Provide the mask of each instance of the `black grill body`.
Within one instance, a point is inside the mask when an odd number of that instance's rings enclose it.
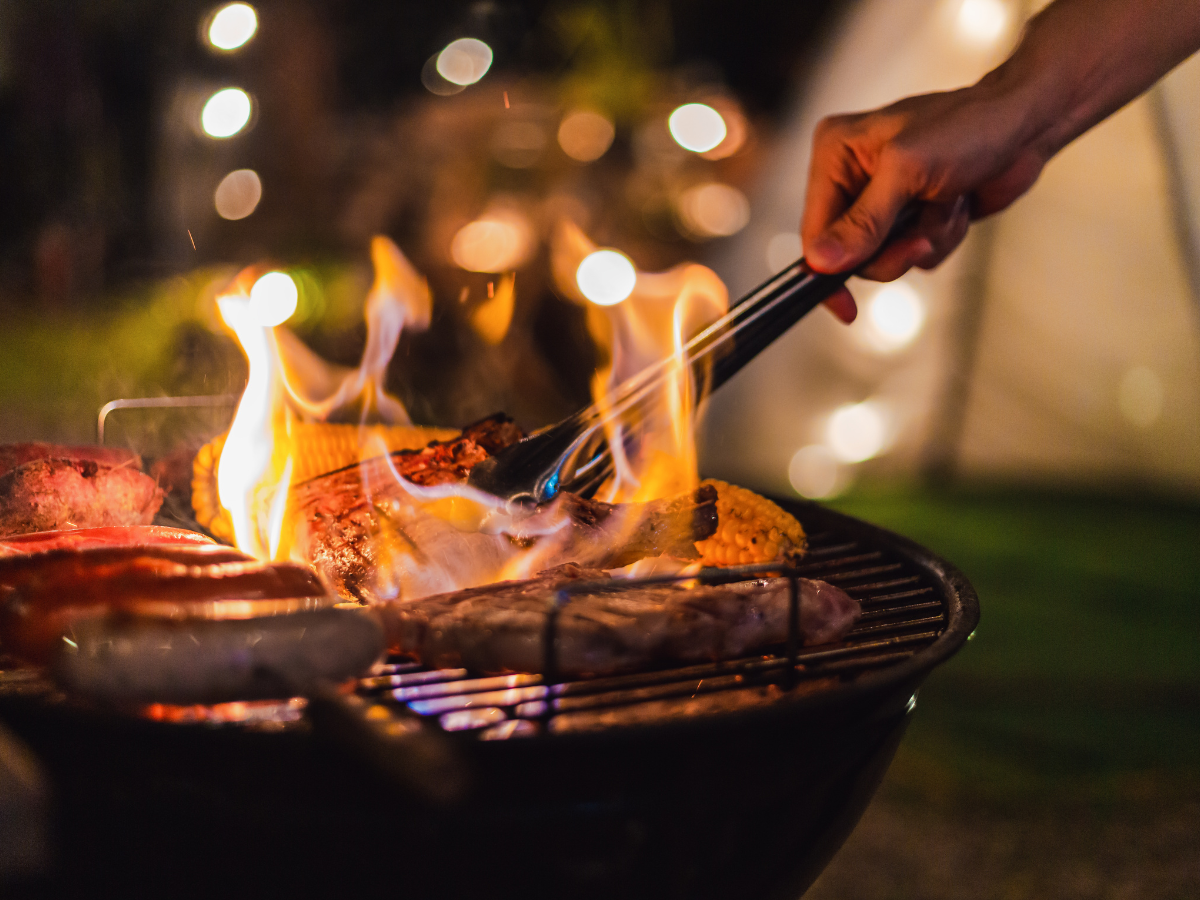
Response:
[[[863,602],[864,618],[842,646],[798,649],[793,669],[785,651],[714,669],[697,681],[693,668],[644,674],[615,692],[584,683],[547,693],[600,709],[608,719],[574,729],[564,708],[546,708],[523,694],[469,701],[491,687],[454,674],[424,676],[429,685],[449,683],[466,708],[495,709],[502,722],[527,721],[504,740],[480,739],[494,726],[447,731],[446,705],[418,706],[427,697],[389,694],[377,677],[360,685],[361,703],[313,700],[303,721],[273,730],[156,723],[85,708],[26,690],[0,691],[0,714],[44,760],[56,787],[58,863],[51,878],[32,889],[55,895],[112,893],[182,896],[322,896],[386,892],[419,897],[785,898],[802,894],[852,830],[898,747],[923,678],[963,644],[979,620],[975,593],[957,570],[911,541],[811,504],[778,501],[799,517],[813,541],[803,574],[832,581]],[[380,706],[387,717],[361,713]]]

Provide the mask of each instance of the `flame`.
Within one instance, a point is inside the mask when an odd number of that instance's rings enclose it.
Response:
[[[320,420],[357,405],[360,425],[378,422],[405,425],[412,423],[402,403],[385,391],[387,367],[404,328],[423,330],[430,323],[432,298],[428,285],[390,239],[376,236],[370,245],[376,278],[364,304],[368,335],[359,367],[350,369],[325,363],[283,325],[275,305],[263,303],[255,288],[267,278],[288,278],[287,274],[248,267],[217,300],[219,312],[238,340],[249,362],[249,377],[221,453],[217,471],[220,505],[230,512],[237,547],[261,560],[286,557],[290,548],[287,524],[287,500],[297,447],[293,435],[297,422]],[[370,428],[360,429],[360,459],[378,453]]]
[[[609,306],[587,301],[574,278],[580,264],[598,248],[573,222],[561,221],[553,239],[551,262],[556,285],[564,295],[586,307],[589,331],[608,360],[593,377],[592,394],[602,410],[607,408],[609,394],[616,386],[654,364],[665,361],[664,377],[648,405],[633,415],[612,417],[607,425],[607,436],[614,459],[616,473],[600,493],[609,502],[641,502],[693,489],[699,483],[695,442],[697,408],[705,389],[693,383],[692,370],[684,349],[688,339],[728,310],[728,292],[719,277],[707,267],[687,262],[662,273],[637,272],[633,290],[625,300]]]

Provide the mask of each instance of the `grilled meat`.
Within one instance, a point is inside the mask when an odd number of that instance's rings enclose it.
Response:
[[[716,528],[716,491],[706,486],[688,497],[637,505],[610,505],[564,493],[556,502],[497,534],[459,528],[416,502],[397,478],[425,487],[464,482],[472,466],[521,438],[521,432],[506,417],[494,416],[467,428],[455,441],[432,442],[422,450],[396,452],[294,486],[290,500],[299,554],[328,577],[344,597],[372,602],[400,597],[408,599],[499,580],[518,555],[529,554],[533,571],[569,561],[604,567],[619,567],[645,557],[665,554],[686,558],[698,557],[694,542],[710,536]]]
[[[559,608],[555,631],[554,664],[558,673],[567,676],[616,674],[652,665],[735,658],[787,639],[788,582],[778,578],[712,587],[645,585],[607,591],[619,583],[601,570],[568,564],[541,573],[538,577],[426,597],[415,601],[391,601],[378,607],[392,649],[417,655],[426,666],[463,667],[482,673],[539,672],[545,665],[548,617],[561,588],[593,583],[596,589],[568,594]],[[825,643],[842,638],[859,616],[859,605],[842,590],[819,580],[800,579],[800,632],[805,644]]]
[[[111,466],[89,459],[36,458],[15,466],[0,477],[0,536],[61,529],[119,525],[149,525],[161,505],[164,495],[153,479],[131,466]]]
[[[113,526],[27,533],[0,539],[0,558],[13,555],[34,553],[57,549],[100,547],[146,547],[154,545],[175,544],[208,546],[215,543],[211,538],[197,532],[161,526]]]
[[[53,654],[61,637],[79,617],[112,611],[134,612],[148,605],[176,604],[183,615],[192,605],[224,600],[323,598],[327,592],[309,568],[289,563],[264,564],[249,560],[235,549],[216,544],[202,545],[177,544],[140,547],[67,548],[0,558],[0,645],[29,662],[44,662]]]
[[[0,476],[21,465],[35,460],[46,459],[62,459],[94,462],[104,466],[136,469],[140,471],[142,467],[141,457],[131,451],[122,449],[96,446],[71,446],[55,445],[43,442],[30,442],[6,445],[0,445]]]

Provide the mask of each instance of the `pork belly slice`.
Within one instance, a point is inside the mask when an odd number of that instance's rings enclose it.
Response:
[[[112,526],[33,532],[0,539],[0,558],[13,555],[35,553],[58,549],[83,549],[95,547],[143,547],[178,544],[207,546],[216,544],[211,538],[198,532],[162,526],[142,525],[138,526]]]
[[[556,628],[555,661],[558,673],[565,676],[610,675],[665,664],[683,664],[740,657],[787,640],[789,593],[787,579],[776,578],[719,586],[644,585],[617,591],[596,590],[573,594],[560,610]],[[393,601],[378,607],[393,651],[414,654],[431,667],[464,667],[479,673],[540,672],[544,666],[546,628],[551,602],[561,587],[584,582],[614,583],[604,571],[570,564],[543,572],[538,577],[427,597],[416,601]],[[800,578],[800,632],[804,644],[828,643],[843,638],[860,615],[858,602],[840,589],[821,581]]]
[[[0,536],[64,529],[104,526],[149,525],[163,501],[163,493],[154,480],[132,466],[109,466],[90,459],[39,458],[17,465],[0,477]]]

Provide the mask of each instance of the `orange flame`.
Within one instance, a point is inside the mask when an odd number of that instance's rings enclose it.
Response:
[[[291,433],[296,422],[327,419],[332,413],[360,403],[359,422],[411,423],[401,402],[384,391],[387,367],[404,328],[421,330],[430,324],[431,295],[427,284],[390,239],[376,236],[372,241],[371,251],[376,277],[365,304],[367,339],[360,365],[353,370],[325,363],[284,326],[274,324],[250,298],[262,269],[252,267],[243,271],[217,302],[222,319],[233,331],[249,361],[249,378],[221,453],[217,478],[220,503],[231,515],[237,547],[261,560],[286,556],[285,525],[288,492],[296,449]],[[373,453],[371,431],[360,431],[360,453]]]
[[[688,339],[728,310],[728,292],[719,277],[707,267],[688,262],[661,273],[638,272],[632,294],[615,305],[603,306],[586,301],[575,280],[580,263],[598,248],[575,224],[564,220],[555,233],[551,261],[556,285],[563,294],[586,307],[590,334],[608,358],[592,379],[593,397],[603,410],[610,390],[649,366],[667,360],[663,381],[647,408],[643,406],[634,417],[615,416],[608,424],[608,438],[615,462],[615,476],[600,493],[609,501],[643,501],[691,490],[699,483],[695,442],[696,412],[704,387],[694,385],[689,361],[683,349]]]

